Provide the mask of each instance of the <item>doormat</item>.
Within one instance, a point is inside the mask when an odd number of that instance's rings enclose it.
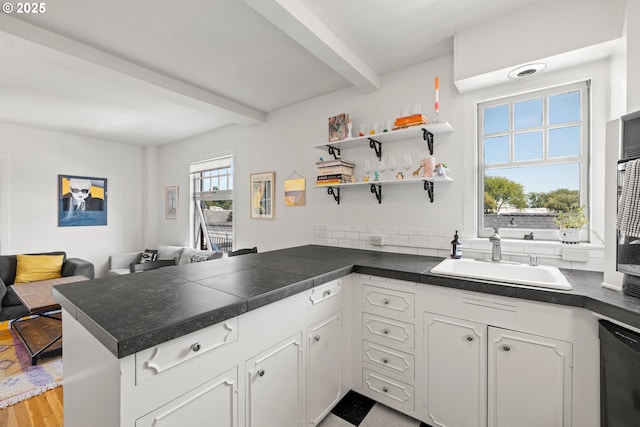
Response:
[[[19,337],[13,330],[0,329],[0,410],[4,408],[62,385],[62,356],[40,359],[36,365],[31,366],[31,358]]]

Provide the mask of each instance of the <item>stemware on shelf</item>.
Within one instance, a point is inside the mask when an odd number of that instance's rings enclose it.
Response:
[[[412,158],[410,153],[409,152],[405,152],[402,157],[402,167],[407,171],[412,168]]]

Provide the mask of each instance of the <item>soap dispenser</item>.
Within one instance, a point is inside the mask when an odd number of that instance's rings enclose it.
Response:
[[[456,230],[454,236],[454,238],[451,242],[451,250],[450,257],[456,259],[460,259],[462,256],[462,245],[460,241],[459,242],[458,230]]]

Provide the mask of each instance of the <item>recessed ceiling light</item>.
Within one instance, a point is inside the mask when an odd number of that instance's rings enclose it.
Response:
[[[541,72],[546,68],[546,64],[542,63],[534,63],[530,64],[527,64],[516,68],[509,72],[508,77],[511,79],[516,79],[525,78]]]

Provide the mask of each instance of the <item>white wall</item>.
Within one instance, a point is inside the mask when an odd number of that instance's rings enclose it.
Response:
[[[141,244],[143,184],[141,179],[142,147],[4,124],[0,124],[0,160],[7,159],[0,166],[8,168],[0,173],[0,210],[1,254],[27,253],[43,251],[64,250],[69,257],[79,257],[94,263],[97,275],[104,275],[109,254],[140,249]],[[57,217],[58,197],[58,174],[76,175],[107,178],[108,226],[76,227],[58,227]]]
[[[545,62],[550,67],[556,67],[564,63],[561,55],[603,44],[622,37],[625,7],[625,0],[555,0],[538,4],[458,32],[455,38],[455,79],[460,89],[477,86],[481,75],[484,80],[503,83],[509,70],[519,65],[539,61]],[[589,49],[588,57],[592,59],[594,53]]]
[[[394,241],[383,250],[444,255],[455,229],[466,231],[465,239],[475,236],[475,143],[474,106],[477,101],[530,89],[588,78],[593,78],[593,156],[592,199],[594,207],[603,206],[604,190],[603,180],[605,128],[610,108],[610,59],[601,61],[467,94],[459,95],[453,84],[453,56],[445,56],[436,60],[418,65],[383,77],[380,91],[363,95],[350,88],[271,113],[266,123],[250,128],[231,127],[160,148],[160,167],[171,179],[161,184],[188,187],[188,163],[233,152],[235,156],[235,203],[236,247],[257,245],[261,251],[314,242],[354,247],[368,247],[365,240],[368,234],[383,234]],[[402,107],[421,102],[426,116],[432,120],[433,79],[440,76],[440,120],[447,121],[456,129],[452,134],[436,135],[434,154],[437,160],[447,162],[454,182],[435,186],[435,203],[430,203],[421,185],[383,187],[382,205],[378,203],[367,187],[342,189],[340,206],[322,189],[313,188],[316,172],[314,163],[321,157],[329,159],[328,152],[312,148],[327,141],[327,117],[343,112],[349,113],[354,121],[354,132],[361,122],[383,121],[398,116]],[[271,170],[276,171],[276,197],[275,220],[249,220],[248,174]],[[283,207],[283,181],[295,171],[307,178],[307,205],[303,207]],[[399,163],[403,152],[410,151],[416,168],[419,160],[427,154],[426,144],[417,139],[383,145],[383,154],[393,153]],[[161,235],[164,240],[184,239],[188,233],[188,218],[161,226]],[[343,149],[343,157],[356,162],[356,177],[361,180],[364,158],[376,159],[371,148]],[[603,252],[591,249],[592,262],[583,265],[559,264],[564,267],[603,269]],[[511,249],[521,253],[528,250],[559,259],[562,249],[532,249],[518,246]],[[602,236],[604,220],[603,211],[595,209],[591,226]],[[181,191],[181,209],[188,201],[188,193]],[[409,242],[412,234],[422,236],[414,245]],[[473,249],[483,251],[483,241]]]
[[[421,102],[424,113],[432,119],[433,82],[436,75],[441,76],[441,119],[451,119],[452,126],[462,125],[456,112],[461,110],[461,101],[452,82],[452,58],[448,56],[432,62],[416,66],[383,78],[381,90],[368,94],[362,94],[353,89],[344,90],[308,101],[270,114],[266,123],[250,128],[230,127],[160,148],[160,169],[163,173],[161,185],[180,185],[180,218],[177,222],[165,221],[161,228],[161,240],[177,243],[188,235],[188,218],[184,217],[188,200],[188,165],[192,162],[231,153],[235,159],[235,196],[234,217],[236,229],[235,247],[258,245],[260,251],[313,242],[312,226],[316,224],[349,224],[387,226],[398,226],[461,227],[464,177],[455,172],[461,170],[463,155],[463,131],[436,138],[435,157],[447,161],[456,181],[436,189],[437,203],[430,204],[421,184],[383,188],[383,204],[379,204],[367,188],[343,189],[339,207],[325,190],[313,188],[316,174],[315,162],[321,157],[328,159],[329,153],[312,147],[327,142],[327,118],[342,112],[351,113],[356,131],[360,122],[381,122],[398,117],[403,107]],[[250,172],[276,171],[276,203],[274,220],[249,220],[249,200],[248,185]],[[307,204],[303,207],[285,207],[283,200],[283,181],[295,171],[307,179]],[[394,153],[399,163],[403,152],[410,151],[416,168],[419,160],[427,154],[426,144],[420,140],[392,143],[384,147],[384,154]],[[375,159],[373,151],[367,147],[344,151],[343,157],[357,162],[356,175],[362,177],[361,165],[365,157]]]

